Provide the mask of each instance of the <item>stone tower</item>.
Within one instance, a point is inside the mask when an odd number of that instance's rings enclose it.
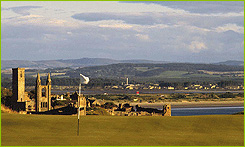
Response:
[[[41,85],[41,81],[39,73],[37,74],[36,85],[35,89],[36,91],[35,95],[36,103],[36,112],[42,112],[51,110],[51,83],[50,72],[47,77],[46,85]]]
[[[13,102],[20,102],[24,101],[25,97],[25,68],[13,68],[12,71],[12,84],[13,98]]]
[[[31,97],[28,96],[28,92],[25,92],[25,68],[13,68],[12,71],[12,91],[13,93],[11,101],[11,105],[12,109],[13,109],[20,112],[21,111],[31,112],[35,110],[35,101],[29,98]]]
[[[165,104],[163,107],[163,116],[171,116],[171,104]]]

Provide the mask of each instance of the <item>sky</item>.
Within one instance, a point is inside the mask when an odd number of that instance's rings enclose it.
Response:
[[[187,2],[183,1],[131,2],[102,1],[23,1],[1,1],[1,60],[28,60],[32,61],[43,60],[71,59],[88,58],[107,58],[120,60],[139,59],[174,62],[210,63],[231,60],[244,60],[244,1],[192,1]]]

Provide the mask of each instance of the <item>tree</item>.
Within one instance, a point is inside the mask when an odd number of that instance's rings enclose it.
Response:
[[[110,109],[114,107],[117,107],[117,105],[112,102],[107,102],[103,105],[101,106],[104,107],[106,109]]]
[[[224,98],[235,98],[235,95],[233,93],[227,92],[223,94],[219,97]]]

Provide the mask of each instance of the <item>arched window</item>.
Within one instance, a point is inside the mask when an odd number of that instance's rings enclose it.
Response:
[[[44,88],[42,88],[42,97],[45,97],[46,95],[46,89]]]

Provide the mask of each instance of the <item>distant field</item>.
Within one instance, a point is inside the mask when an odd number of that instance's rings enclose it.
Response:
[[[95,146],[101,145],[106,146],[115,145],[131,146],[129,145],[138,146],[160,146],[183,146],[187,145],[204,146],[216,146],[220,145],[225,146],[244,145],[244,124],[243,115],[227,115],[199,116],[177,117],[130,117],[108,116],[89,116],[81,117],[80,126],[80,136],[77,136],[77,120],[76,116],[58,116],[36,115],[24,115],[1,113],[2,125],[1,129],[2,146],[30,146],[37,146],[35,145],[44,146]]]
[[[181,78],[183,75],[189,73],[186,71],[164,71],[166,72],[162,72],[159,76],[158,74],[158,77],[171,78]]]

